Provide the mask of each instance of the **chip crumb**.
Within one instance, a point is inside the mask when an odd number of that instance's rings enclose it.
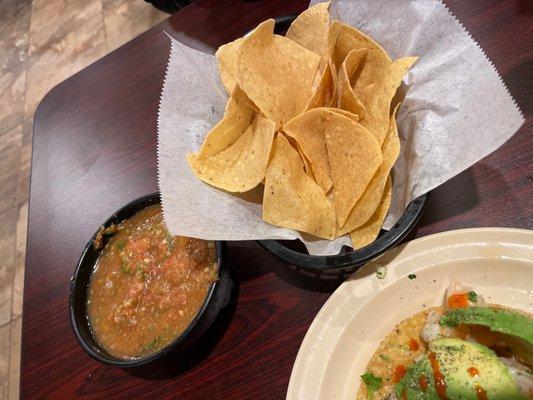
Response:
[[[378,279],[384,279],[386,275],[387,271],[386,267],[385,266],[381,266],[376,269],[376,275]]]

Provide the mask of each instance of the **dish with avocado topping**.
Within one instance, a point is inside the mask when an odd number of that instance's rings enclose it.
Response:
[[[422,311],[399,323],[395,328],[381,343],[367,365],[365,373],[361,377],[362,382],[356,400],[434,400],[514,400],[533,399],[533,317],[526,313],[488,303],[472,289],[455,282],[449,287],[443,306]]]

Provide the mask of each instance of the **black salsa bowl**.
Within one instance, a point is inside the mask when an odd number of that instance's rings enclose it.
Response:
[[[83,251],[71,280],[69,307],[70,320],[73,331],[81,347],[90,357],[104,364],[122,368],[137,367],[170,356],[174,356],[192,348],[214,322],[222,309],[230,303],[233,290],[233,283],[225,264],[225,243],[221,241],[215,242],[217,264],[218,268],[218,280],[211,284],[202,305],[188,327],[171,342],[161,349],[154,353],[141,358],[129,359],[124,359],[114,356],[105,350],[98,342],[93,335],[87,313],[87,303],[89,283],[95,266],[107,240],[104,235],[103,246],[96,250],[93,243],[97,235],[97,231],[86,245]],[[139,198],[125,205],[109,217],[102,225],[105,228],[129,218],[146,207],[160,203],[160,193],[154,193]]]

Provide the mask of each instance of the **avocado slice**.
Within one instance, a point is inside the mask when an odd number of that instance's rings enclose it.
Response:
[[[478,400],[480,391],[484,392],[488,399],[526,400],[508,369],[498,358],[494,352],[482,345],[454,338],[444,338],[436,340],[430,344],[428,353],[410,368],[402,379],[396,384],[395,389],[396,394],[399,399],[415,400],[439,400],[445,398],[449,400]]]
[[[456,326],[459,324],[474,324],[486,326],[492,330],[517,337],[533,345],[533,319],[517,312],[511,310],[487,307],[469,307],[467,308],[460,308],[449,311],[441,318],[440,324],[444,326]]]

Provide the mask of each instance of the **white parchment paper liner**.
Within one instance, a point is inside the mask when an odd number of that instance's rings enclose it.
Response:
[[[435,188],[495,150],[511,137],[522,124],[524,119],[493,65],[464,28],[440,1],[426,0],[411,1],[407,0],[356,2],[349,0],[332,1],[331,17],[356,27],[377,40],[393,58],[416,55],[421,57],[404,80],[407,94],[397,116],[402,149],[394,170],[392,205],[384,227],[392,227],[411,200]],[[198,150],[206,134],[222,115],[228,97],[219,80],[215,57],[198,51],[171,39],[171,51],[161,98],[158,119],[158,171],[165,221],[172,234],[215,240],[302,239],[311,254],[337,254],[343,245],[351,245],[349,237],[345,236],[332,241],[303,239],[297,231],[272,226],[261,219],[260,193],[250,193],[240,197],[215,189],[195,178],[187,163],[186,154]]]

